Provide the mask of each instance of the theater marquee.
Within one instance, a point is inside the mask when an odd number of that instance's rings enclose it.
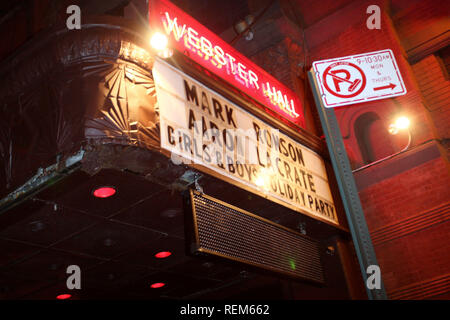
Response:
[[[169,36],[169,45],[185,55],[238,89],[290,121],[304,128],[304,118],[300,100],[295,93],[264,70],[255,64],[229,44],[209,30],[204,26],[167,0],[154,0],[149,2],[149,23],[152,30],[157,30]]]
[[[153,69],[160,115],[161,148],[170,152],[172,161],[198,165],[200,169],[207,168],[239,186],[244,185],[254,193],[265,196],[292,209],[334,224],[338,224],[336,213],[323,160],[318,154],[287,136],[212,90],[166,63],[158,59]]]

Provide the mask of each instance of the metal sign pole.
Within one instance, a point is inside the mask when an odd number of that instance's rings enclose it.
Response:
[[[327,144],[332,164],[337,180],[352,238],[369,300],[380,300],[387,299],[383,282],[380,278],[380,289],[369,289],[367,285],[368,275],[366,271],[370,265],[378,266],[377,260],[368,229],[356,186],[339,127],[333,108],[325,108],[322,102],[313,72],[309,71],[308,75],[320,119]]]

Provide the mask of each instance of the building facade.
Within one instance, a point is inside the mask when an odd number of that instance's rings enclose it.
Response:
[[[271,41],[273,45],[263,44],[260,51],[252,47],[251,41],[240,40],[238,47],[288,85],[293,86],[305,100],[306,114],[310,112],[311,118],[317,119],[306,75],[314,61],[346,56],[389,48],[394,52],[408,91],[404,96],[345,107],[336,108],[336,114],[354,175],[388,296],[393,299],[448,299],[448,241],[445,240],[448,234],[449,168],[448,164],[449,108],[449,83],[448,54],[449,4],[443,1],[280,1],[279,13],[255,26],[254,39],[258,37]],[[409,129],[394,135],[388,133],[389,125],[402,115],[410,119],[411,125]],[[380,7],[381,29],[369,29],[366,24],[371,14],[366,10],[371,4]],[[315,120],[316,127],[311,129],[321,131]]]
[[[155,59],[144,40],[148,25],[146,0],[96,2],[78,1],[82,15],[82,30],[65,31],[68,1],[34,1],[4,7],[1,31],[5,41],[1,48],[3,87],[2,162],[4,166],[0,179],[4,181],[0,238],[6,255],[1,267],[6,279],[2,284],[3,298],[48,298],[65,289],[65,264],[80,264],[87,273],[89,291],[80,291],[79,298],[120,297],[127,291],[126,298],[228,298],[239,297],[299,299],[365,299],[366,295],[333,174],[307,74],[314,61],[386,49],[393,50],[407,89],[407,95],[335,109],[387,293],[389,299],[447,299],[450,291],[449,246],[449,197],[450,177],[448,160],[449,112],[449,3],[445,1],[306,1],[296,0],[211,2],[181,0],[172,2],[231,45],[298,95],[304,117],[304,128],[295,129],[234,87],[180,55],[173,65],[241,107],[285,132],[323,157],[340,221],[344,221],[341,230],[306,215],[296,215],[281,205],[212,173],[172,164],[166,154],[146,152],[160,147],[158,99],[152,72]],[[215,198],[312,238],[320,243],[322,267],[327,278],[326,284],[321,286],[264,273],[208,257],[191,257],[183,254],[187,234],[183,222],[184,191],[194,187]],[[88,197],[94,187],[112,183],[118,188],[118,199],[101,203]],[[379,9],[380,29],[369,29],[367,8],[375,4]],[[391,134],[388,128],[400,115],[410,119],[410,127]],[[169,245],[175,261],[152,260],[153,254]],[[147,289],[144,283],[157,282],[177,283],[156,293]],[[36,265],[45,278],[31,274]]]

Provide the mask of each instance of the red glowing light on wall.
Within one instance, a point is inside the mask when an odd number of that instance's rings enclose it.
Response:
[[[304,127],[304,118],[300,101],[295,93],[247,58],[219,37],[167,0],[154,0],[149,2],[149,20],[152,30],[162,32],[169,36],[169,46],[170,46],[187,55],[193,60],[247,94],[254,99],[268,107],[300,126]]]
[[[169,257],[172,253],[168,251],[161,251],[163,252],[159,252],[155,254],[155,257],[161,259]]]
[[[158,283],[153,283],[151,286],[151,288],[155,288],[154,289],[163,287],[164,285],[165,287],[165,283],[160,282]]]
[[[61,294],[56,297],[58,300],[63,300],[71,298],[71,295],[69,294]]]
[[[107,198],[113,196],[116,192],[115,188],[111,187],[102,187],[95,189],[93,193],[95,197],[100,198]]]

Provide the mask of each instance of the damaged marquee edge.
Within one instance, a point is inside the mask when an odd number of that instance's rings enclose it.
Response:
[[[78,152],[69,156],[63,161],[59,161],[45,168],[39,168],[34,176],[33,176],[21,186],[16,189],[0,200],[0,215],[8,211],[34,195],[52,186],[78,170],[83,170],[83,159],[86,158],[87,152],[81,148]],[[199,172],[191,170],[186,170],[180,177],[169,186],[164,185],[172,189],[178,189],[184,191],[194,187],[197,192],[201,192],[203,191],[198,182],[203,176]],[[160,182],[151,178],[151,174],[146,174],[144,179],[161,184]],[[138,173],[123,167],[122,170],[134,173]]]
[[[85,155],[85,152],[83,149],[68,157],[62,162],[59,161],[45,168],[39,168],[36,174],[21,186],[0,200],[0,215],[7,211],[16,206],[25,200],[60,181],[75,171],[81,168],[83,156]]]

